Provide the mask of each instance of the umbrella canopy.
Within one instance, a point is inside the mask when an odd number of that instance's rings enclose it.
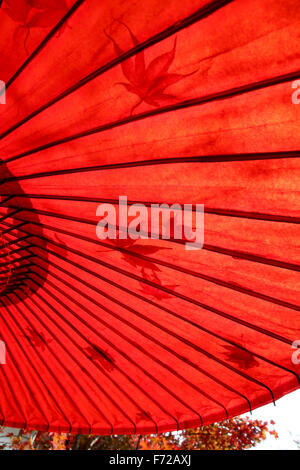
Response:
[[[100,434],[160,432],[212,423],[253,409],[270,402],[299,387],[299,362],[296,349],[300,338],[299,289],[299,142],[300,107],[291,102],[296,79],[300,79],[300,9],[297,0],[171,0],[167,2],[123,0],[2,0],[0,12],[0,78],[3,82],[0,109],[0,233],[0,336],[2,348],[0,400],[0,424],[42,430]],[[100,239],[96,234],[98,205],[109,204],[119,213],[119,196],[127,197],[128,204],[144,204],[147,212],[152,204],[189,204],[195,217],[195,204],[204,204],[204,243],[202,249],[186,249],[185,239],[163,238],[161,224],[159,238]],[[127,227],[115,223],[118,236]],[[174,215],[173,226],[181,224]]]

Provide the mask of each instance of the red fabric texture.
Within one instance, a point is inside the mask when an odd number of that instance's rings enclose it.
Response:
[[[297,0],[187,0],[146,0],[138,3],[132,0],[2,0],[0,11],[0,79],[6,82],[6,105],[0,104],[0,233],[0,338],[6,344],[6,364],[0,364],[0,424],[31,429],[99,434],[150,433],[203,425],[243,413],[270,402],[299,387],[300,365],[292,362],[293,342],[300,339],[299,314],[300,219],[299,186],[300,106],[292,104],[292,82],[300,77],[300,9]],[[105,201],[117,206],[119,195],[127,195],[129,203],[205,204],[204,249],[188,251],[176,240],[107,241],[96,238],[96,207]]]

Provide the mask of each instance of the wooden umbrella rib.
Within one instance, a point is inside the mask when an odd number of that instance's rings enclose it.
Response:
[[[256,379],[241,371],[233,366],[230,366],[229,364],[204,350],[200,351],[209,358],[215,361],[239,375],[249,380],[266,389],[270,392],[273,401],[275,401],[273,392],[268,386]],[[94,317],[95,315],[88,309],[73,298],[69,296],[65,292],[60,290],[57,286],[53,287],[57,290],[61,292],[64,296],[68,298],[84,310],[88,311],[89,314]],[[136,343],[134,343],[134,346],[142,350],[146,354],[150,356],[149,351],[145,350],[140,346]],[[114,330],[117,335],[121,336],[121,332],[116,329],[111,326],[113,325],[107,325],[110,329]],[[69,309],[70,313],[77,317],[74,310]],[[96,317],[99,322],[105,323],[103,319]],[[132,341],[124,335],[125,339],[130,342]],[[110,346],[116,349],[116,346],[111,343]],[[103,306],[102,306],[101,309],[110,310]],[[170,370],[169,366],[165,365],[169,371]],[[159,359],[154,357],[155,361]],[[50,284],[49,279],[47,282]],[[133,361],[132,357],[130,360]],[[97,331],[94,332],[97,334]]]
[[[267,88],[275,85],[289,82],[300,78],[300,70],[268,79],[237,87],[210,95],[202,97],[187,100],[174,104],[144,112],[105,124],[91,128],[87,130],[76,133],[36,147],[7,158],[5,161],[7,163],[21,159],[29,155],[33,155],[37,153],[54,147],[109,130],[116,128],[152,117],[170,112],[201,105],[221,100],[230,99],[243,94]],[[0,167],[4,162],[0,162]]]
[[[39,53],[42,49],[43,50],[48,43],[59,30],[63,25],[75,12],[86,0],[77,0],[75,3],[63,17],[51,30],[37,47],[30,55],[26,60],[6,83],[6,89],[11,86],[11,85],[16,79],[25,69]]]
[[[201,367],[182,357],[174,351],[168,348],[164,345],[149,335],[144,331],[129,322],[125,322],[125,320],[114,312],[106,310],[111,314],[122,322],[130,325],[131,329],[133,327],[143,335],[149,337],[162,347],[172,354],[183,360],[192,367],[208,376],[213,380],[229,390],[236,393],[247,401],[251,411],[251,406],[250,402],[246,397],[215,377],[211,375],[208,371],[204,371]],[[147,317],[134,309],[133,309],[127,305],[117,301],[117,300],[105,293],[98,288],[89,286],[84,280],[79,278],[72,273],[69,274],[72,278],[80,281],[81,283],[94,290],[118,305],[150,323],[155,326],[173,336],[177,339],[182,340],[186,342],[181,336],[175,335],[169,330],[163,327],[156,322],[151,320]],[[57,277],[60,281],[67,285],[78,293],[81,293],[75,289],[72,285],[68,283],[61,278]],[[89,296],[86,297],[96,305],[101,308],[104,308],[102,304],[94,300]],[[56,265],[58,269],[59,269],[66,274],[68,274],[65,270],[61,268]],[[38,268],[47,271],[39,264],[37,264]],[[201,394],[206,393],[198,389],[196,390]],[[195,347],[191,342],[188,346]],[[204,331],[206,330],[204,328],[198,327]],[[191,386],[195,387],[194,384],[190,383]],[[51,272],[49,274],[55,278]],[[224,342],[227,340],[223,338]],[[212,401],[213,399],[211,396],[210,398]],[[179,315],[178,318],[182,318]],[[217,336],[212,333],[210,334]],[[217,404],[224,406],[219,403]],[[38,258],[42,259],[41,257]]]
[[[221,311],[196,300],[186,296],[178,293],[171,289],[162,286],[152,281],[146,279],[142,277],[116,267],[108,263],[106,263],[90,255],[85,254],[73,248],[69,248],[69,251],[79,256],[104,266],[112,270],[131,278],[149,285],[181,299],[205,309],[213,313],[224,317],[235,322],[243,325],[267,335],[289,344],[292,342],[288,339],[276,334],[250,323],[233,316],[230,314]],[[55,246],[62,247],[61,245],[53,240],[50,240],[45,237],[40,236],[33,234],[32,236],[46,240],[51,244]],[[38,247],[52,254],[59,257],[59,255],[53,251],[48,248],[42,247]],[[63,258],[65,261],[70,262],[70,260]]]
[[[205,213],[207,213],[227,217],[233,217],[266,221],[275,222],[296,224],[300,224],[300,217],[288,216],[277,214],[244,211],[240,210],[209,207],[205,204]],[[48,200],[47,199],[79,202],[96,203],[109,203],[115,205],[119,204],[119,199],[109,199],[101,197],[88,197],[67,195],[33,194],[15,194],[9,198],[42,199]],[[161,201],[146,201],[128,200],[127,203],[131,205],[134,204],[142,204],[149,207],[153,204],[161,204]],[[289,152],[282,152],[282,155],[287,154],[288,157],[280,156],[281,152],[274,153],[274,158],[296,158],[300,157],[300,153],[298,151],[289,155]],[[175,202],[164,202],[171,206]],[[196,210],[192,203],[192,211],[195,212]],[[181,206],[184,206],[184,203],[180,203]],[[270,159],[267,156],[266,159]],[[190,210],[188,207],[186,210]]]
[[[204,243],[202,249],[219,253],[236,258],[244,259],[262,264],[266,264],[293,271],[300,272],[300,265],[295,263],[290,263],[245,252],[226,248]],[[95,221],[90,220],[73,216],[69,216],[40,209],[27,208],[23,208],[18,211],[21,212],[30,212],[64,220],[69,220],[80,223],[90,225],[95,225]],[[35,225],[39,225],[46,228],[50,228],[47,224],[43,224],[29,219],[27,223]],[[184,240],[174,239],[169,239],[168,242],[182,245],[186,244]],[[90,241],[92,243],[101,244],[100,240],[87,239],[86,241]],[[76,233],[70,232],[69,235],[79,238],[79,237]],[[52,230],[62,233],[64,232],[60,229],[56,228]],[[24,218],[14,217],[18,220],[24,222]],[[112,247],[117,250],[121,249],[118,247]]]
[[[160,159],[156,159],[140,161],[109,164],[80,167],[69,168],[58,170],[48,170],[41,172],[32,173],[18,176],[14,176],[3,179],[0,185],[15,181],[23,181],[31,179],[36,179],[54,176],[58,176],[70,174],[87,173],[97,171],[103,171],[119,169],[136,168],[142,166],[171,165],[176,164],[202,163],[213,162],[213,163],[226,162],[231,163],[239,161],[251,162],[255,160],[285,159],[290,158],[300,158],[300,152],[274,152],[267,154],[236,155],[234,154],[230,155],[187,157],[179,157]]]
[[[174,333],[170,330],[147,316],[130,307],[122,302],[118,301],[108,294],[94,286],[91,286],[82,279],[56,265],[56,267],[66,274],[100,294],[123,308],[127,310],[163,331],[186,344],[201,353],[203,350],[191,342],[179,335]],[[185,320],[189,323],[199,329],[221,340],[266,362],[272,365],[288,372],[295,376],[300,384],[300,378],[296,372],[269,359],[248,349],[201,326]],[[76,290],[78,294],[80,292],[75,289],[73,285],[67,282],[58,276],[52,273],[48,273],[55,278],[53,279],[58,279],[65,284],[71,289]],[[188,361],[188,364],[191,365],[197,369],[199,369],[199,364],[196,365],[184,358],[179,354],[172,350],[168,351],[180,358],[181,360]],[[109,311],[108,312],[123,322],[126,323],[124,319],[115,312]],[[142,330],[135,325],[131,324],[129,324],[143,335],[148,336],[147,333]],[[103,306],[87,295],[85,297],[98,306],[98,307],[103,308]],[[38,268],[45,271],[47,270],[38,264]],[[166,346],[162,346],[162,343],[158,342],[162,347],[166,348]],[[179,315],[177,317],[186,320]],[[206,376],[208,373],[206,370],[205,372]],[[174,316],[173,312],[170,313]]]
[[[38,355],[39,357],[50,372],[52,376],[63,392],[63,393],[69,397],[70,401],[74,405],[78,412],[86,422],[90,430],[91,426],[86,419],[74,401],[74,397],[70,395],[65,386],[63,386],[61,381],[58,380],[57,376],[51,372],[49,368],[43,358],[42,355]],[[53,352],[51,347],[48,343],[47,345],[48,348],[60,363],[63,368],[66,372],[78,386],[83,391],[82,387],[76,379],[69,369],[68,370],[60,359],[59,355],[55,355],[55,352]],[[33,331],[37,330],[27,317],[25,317],[24,310],[19,309],[17,302],[14,306],[18,311],[21,316],[25,319],[32,329]],[[101,413],[101,410],[93,402],[93,406],[97,409],[97,411]],[[102,415],[105,419],[107,423],[111,426],[109,422],[102,413]],[[37,318],[33,311],[30,310],[31,315],[33,315]],[[14,295],[21,299],[15,292]],[[23,331],[25,338],[27,333]],[[59,340],[56,336],[56,341],[59,342]],[[71,431],[71,422],[70,425],[70,433]],[[37,319],[42,322],[40,318]],[[32,298],[31,301],[34,302]]]
[[[147,40],[132,48],[120,56],[103,65],[91,73],[86,76],[51,100],[5,131],[0,136],[0,140],[2,139],[43,111],[50,107],[64,98],[107,71],[120,64],[129,58],[134,56],[140,52],[187,27],[214,13],[228,4],[233,2],[233,0],[213,0],[195,12],[184,19],[174,24],[163,31],[158,33]],[[27,64],[27,60],[23,65],[17,76],[23,71]],[[77,9],[85,0],[79,0],[75,5],[78,3]],[[36,56],[41,48],[38,48],[37,52],[34,53]],[[49,39],[51,38],[56,31],[55,30]],[[13,81],[16,77],[12,77]]]
[[[176,422],[177,422],[176,418],[169,413],[147,392],[122,369],[118,367],[115,363],[114,365],[119,371],[123,375],[127,377],[127,379],[137,387],[157,405],[161,410],[172,418]],[[75,330],[78,335],[84,338],[84,340],[91,344],[89,340],[85,337],[76,329],[72,323],[68,322],[65,317],[61,315],[57,309],[54,309],[53,305],[49,304],[43,297],[43,301],[48,304],[48,306],[52,308],[56,313],[63,321],[67,322],[71,329]],[[126,357],[127,355],[116,347],[116,346],[109,342],[100,332],[95,330],[95,332],[100,338],[110,346],[119,351],[119,353]],[[72,311],[65,305],[52,293],[50,293],[51,297],[52,297],[66,309],[72,314],[75,315],[75,312]],[[40,285],[38,281],[34,280],[32,281],[38,285]],[[139,369],[141,366],[135,363],[135,364]],[[40,298],[38,291],[36,295]],[[51,318],[53,322],[55,318]],[[169,393],[172,394],[172,392]]]

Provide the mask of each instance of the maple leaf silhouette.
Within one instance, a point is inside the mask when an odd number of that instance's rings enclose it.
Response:
[[[103,370],[105,369],[110,372],[114,370],[115,366],[114,365],[115,360],[112,357],[108,352],[103,350],[96,345],[92,345],[85,348],[84,349],[86,353],[90,360],[97,364],[100,369]]]
[[[161,271],[158,267],[154,262],[142,259],[137,258],[127,254],[123,254],[122,257],[125,261],[136,269],[141,269],[143,273],[143,269],[148,269],[152,271],[150,272]]]
[[[14,34],[17,35],[21,32],[25,32],[24,45],[25,50],[28,56],[29,54],[26,44],[30,31],[32,27],[46,28],[55,25],[63,16],[68,10],[68,6],[65,0],[4,0],[0,3],[0,7],[11,19],[19,24],[19,27]]]
[[[258,361],[255,358],[251,352],[241,349],[235,346],[227,345],[226,346],[222,346],[228,351],[224,354],[226,354],[227,358],[229,361],[234,363],[243,369],[248,369],[259,365]]]
[[[43,352],[47,346],[47,342],[48,343],[52,342],[53,338],[47,339],[45,335],[41,332],[36,331],[30,327],[26,327],[26,332],[27,334],[24,335],[31,344],[32,346],[37,348],[41,348]]]
[[[196,73],[196,70],[188,74],[169,73],[168,71],[175,58],[176,46],[176,37],[172,49],[168,52],[164,53],[153,59],[146,68],[144,51],[139,52],[134,56],[120,63],[124,75],[128,82],[121,82],[115,83],[125,87],[130,92],[138,96],[140,100],[131,108],[130,116],[138,106],[144,102],[152,106],[156,107],[179,100],[174,94],[165,93],[165,89],[186,77]],[[122,55],[125,51],[119,46],[113,37],[103,30],[107,37],[112,41],[115,51],[118,56]],[[139,45],[139,42],[128,26],[119,20],[116,20],[127,29],[131,37],[132,42],[135,47]]]
[[[158,246],[151,244],[140,244],[138,243],[132,247],[129,251],[130,251],[134,254],[132,255],[125,253],[122,256],[123,259],[135,268],[141,268],[143,274],[147,268],[149,270],[153,273],[160,272],[160,268],[155,264],[155,259],[153,260],[136,257],[134,255],[135,253],[140,254],[147,256],[154,254],[162,250],[170,250],[170,248]]]
[[[157,288],[148,284],[142,283],[144,282],[139,282],[141,288],[139,289],[144,295],[149,296],[158,300],[163,300],[172,298],[172,295],[166,291],[160,290]],[[157,273],[153,270],[150,275],[146,273],[145,269],[142,268],[142,274],[143,278],[150,281],[155,283],[159,286],[169,289],[174,290],[179,286],[175,284],[163,284],[159,278]]]

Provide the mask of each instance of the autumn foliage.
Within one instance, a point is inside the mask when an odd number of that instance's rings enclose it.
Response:
[[[276,439],[278,436],[275,430],[268,430],[268,423],[257,420],[252,420],[248,418],[234,418],[236,419],[227,420],[220,423],[213,424],[200,428],[185,430],[179,433],[171,433],[154,436],[145,436],[140,443],[140,449],[145,450],[155,449],[178,450],[238,450],[249,449],[266,438],[267,434],[273,435]]]
[[[143,450],[238,450],[249,449],[264,440],[268,434],[278,438],[277,431],[268,429],[268,423],[257,420],[252,420],[247,417],[245,418],[236,418],[218,423],[199,428],[183,430],[179,432],[140,436],[136,435],[104,436],[66,434],[34,432],[29,434],[21,430],[17,437],[10,433],[11,447],[16,450],[132,450],[136,449]],[[275,424],[272,420],[271,425]]]

